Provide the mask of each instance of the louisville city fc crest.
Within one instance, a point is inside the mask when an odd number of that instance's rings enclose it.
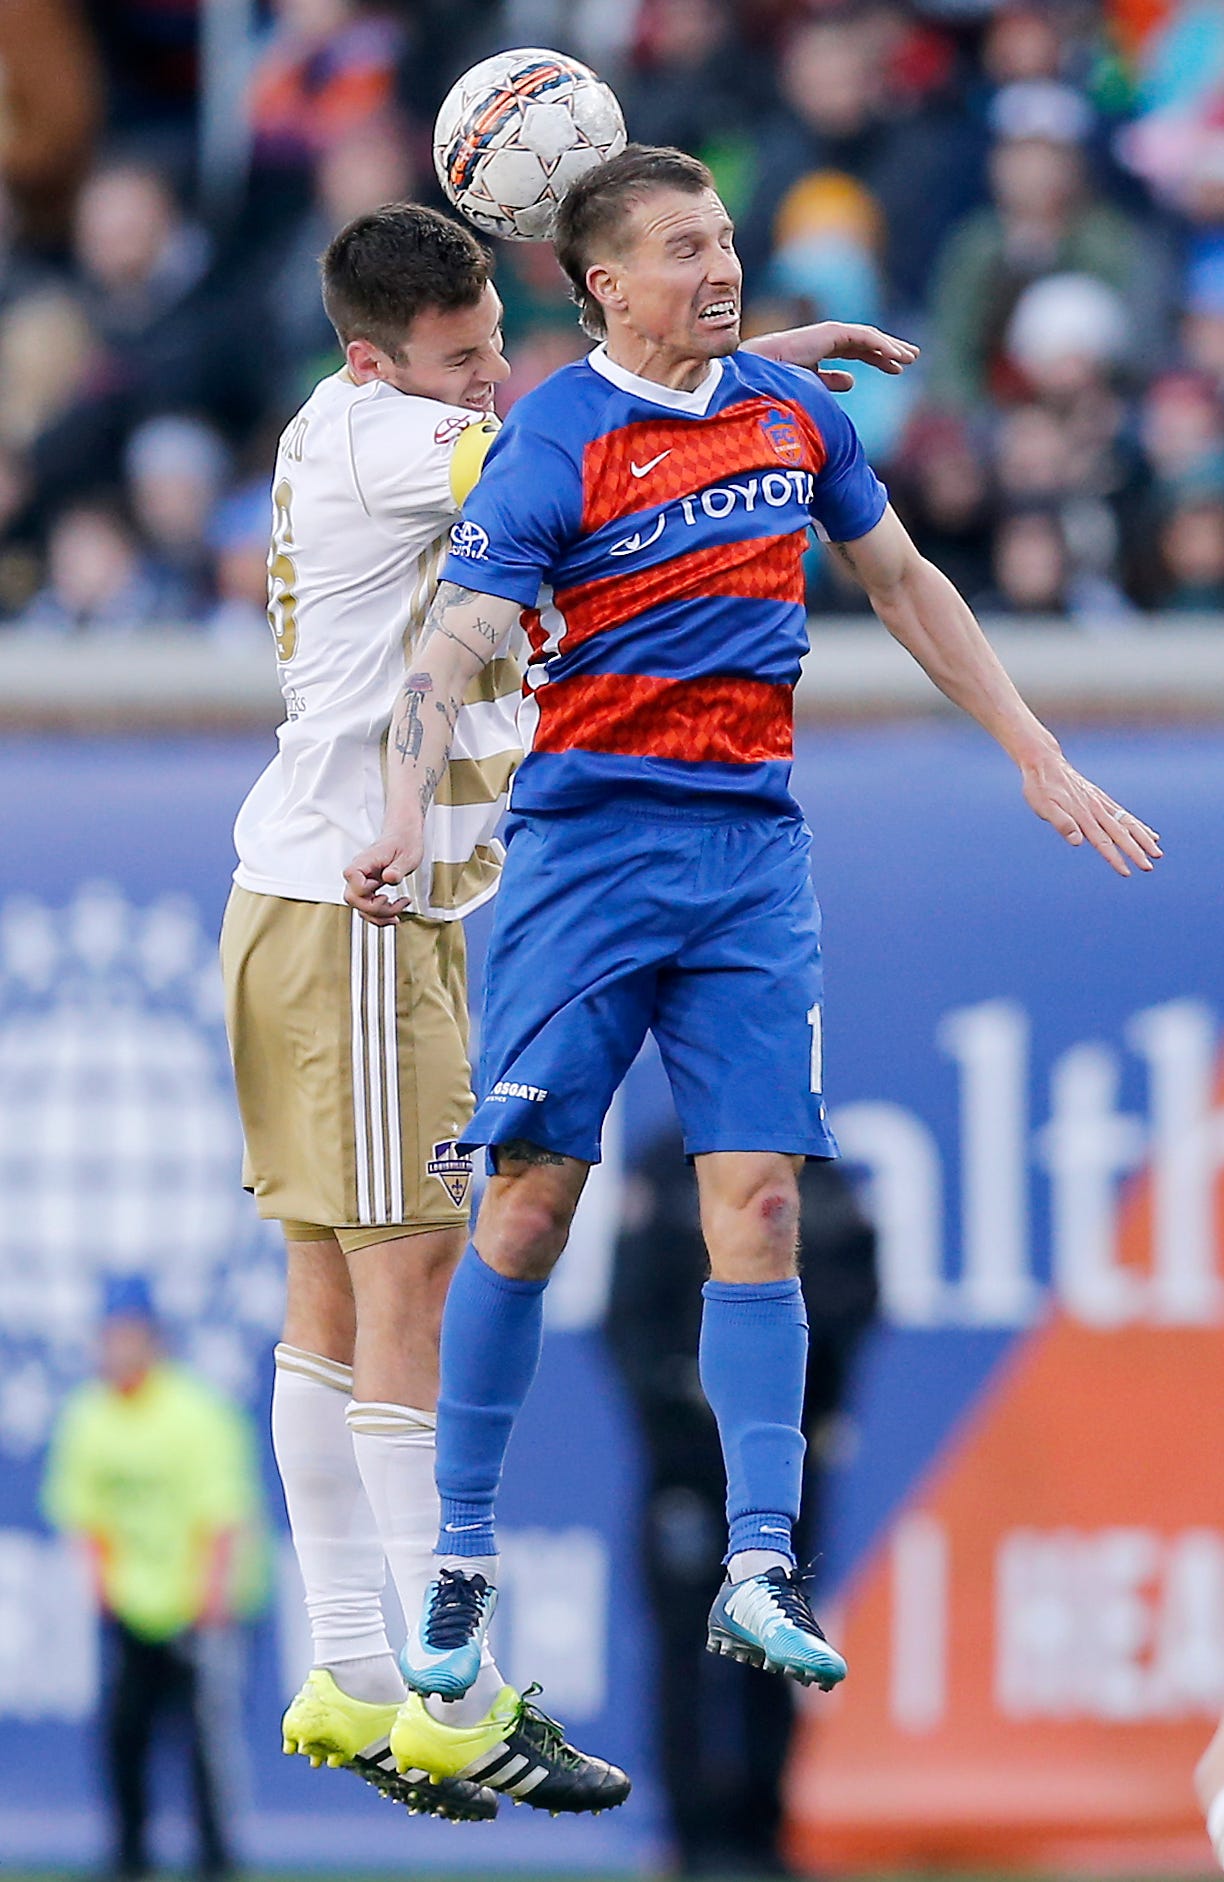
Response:
[[[471,1156],[459,1150],[454,1139],[434,1143],[432,1156],[427,1163],[427,1172],[441,1183],[457,1208],[463,1207],[466,1202],[473,1175],[473,1165]]]

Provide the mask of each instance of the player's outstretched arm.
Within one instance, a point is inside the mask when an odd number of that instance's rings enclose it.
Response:
[[[865,590],[878,617],[948,698],[976,719],[1017,763],[1027,804],[1072,845],[1091,844],[1120,875],[1130,875],[1129,864],[1148,872],[1161,853],[1157,834],[1070,766],[1054,736],[1025,705],[965,602],[944,575],[921,556],[890,507],[875,528],[856,541],[831,545]]]
[[[390,925],[408,906],[407,897],[389,898],[381,891],[399,886],[419,865],[423,855],[425,818],[444,772],[459,710],[470,683],[489,661],[521,612],[519,604],[444,582],[439,586],[393,711],[387,750],[386,803],[383,830],[377,841],[357,856],[345,871],[346,901],[375,925]]]
[[[777,361],[814,370],[829,391],[847,392],[855,383],[850,373],[833,369],[821,369],[820,362],[827,359],[844,359],[866,364],[895,377],[915,362],[919,354],[918,347],[872,326],[826,321],[766,335],[744,342],[743,349]]]

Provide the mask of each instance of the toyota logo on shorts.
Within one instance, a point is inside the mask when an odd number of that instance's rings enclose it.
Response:
[[[473,560],[483,559],[488,551],[489,539],[486,531],[476,524],[465,520],[453,525],[450,535],[451,552],[458,556]]]

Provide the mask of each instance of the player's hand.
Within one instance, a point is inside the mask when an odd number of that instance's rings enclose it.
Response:
[[[1147,873],[1162,854],[1157,834],[1074,769],[1059,751],[1042,760],[1022,767],[1023,792],[1030,808],[1075,847],[1088,841],[1119,875],[1130,876],[1130,864]]]
[[[829,391],[846,392],[855,384],[852,373],[821,367],[820,362],[827,359],[851,360],[868,365],[891,376],[897,376],[918,359],[919,347],[870,325],[826,321],[767,335],[749,343],[748,349],[778,361],[814,370]]]
[[[409,907],[408,897],[387,896],[384,890],[398,888],[420,863],[422,850],[421,839],[384,835],[353,859],[345,871],[345,901],[374,925],[391,926]]]

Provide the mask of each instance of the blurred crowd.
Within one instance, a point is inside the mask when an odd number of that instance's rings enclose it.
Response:
[[[550,44],[589,60],[615,85],[634,138],[680,144],[707,159],[739,227],[748,331],[829,316],[884,324],[923,345],[921,366],[900,382],[861,371],[848,407],[912,534],[984,615],[1069,618],[1102,631],[1152,611],[1198,613],[1224,607],[1224,4],[1219,0],[351,0],[248,0],[250,43],[236,48],[248,106],[222,189],[199,156],[208,77],[200,0],[12,0],[0,12],[0,620],[53,635],[184,622],[234,645],[263,632],[268,477],[278,429],[338,355],[318,300],[317,257],[331,232],[354,213],[399,196],[440,202],[429,153],[432,117],[451,80],[475,59],[508,44]],[[496,257],[512,371],[505,404],[584,348],[559,272],[546,246],[506,243]],[[813,608],[842,615],[862,605],[819,549],[809,559]]]

